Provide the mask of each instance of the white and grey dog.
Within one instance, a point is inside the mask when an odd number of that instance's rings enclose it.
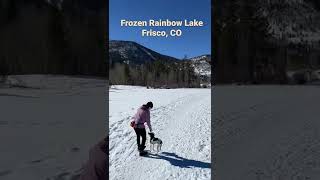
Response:
[[[158,138],[155,138],[155,136],[153,132],[147,134],[151,135],[150,136],[150,151],[151,149],[154,150],[154,145],[158,146],[157,147],[157,151],[158,153],[161,149],[162,144],[162,140]]]

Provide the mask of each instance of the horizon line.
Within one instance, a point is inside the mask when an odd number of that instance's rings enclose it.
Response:
[[[163,54],[151,48],[144,45],[142,45],[142,44],[132,40],[124,40],[111,39],[107,40],[110,42],[111,41],[123,41],[136,43],[140,45],[153,51],[162,55],[168,56],[181,60],[183,60],[183,58],[179,58],[175,56],[171,55]],[[207,53],[206,53],[190,57],[187,57],[187,59],[195,58],[200,56],[209,55],[211,56],[211,52]]]

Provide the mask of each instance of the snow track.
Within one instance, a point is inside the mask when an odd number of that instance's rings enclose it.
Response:
[[[210,136],[211,132],[211,94],[210,89],[180,89],[158,90],[123,86],[119,86],[110,90],[110,120],[109,131],[110,143],[109,145],[110,157],[109,165],[110,169],[109,173],[110,179],[203,179],[210,179],[211,175],[210,165],[211,159],[211,140]],[[157,154],[153,152],[147,157],[142,157],[138,156],[136,142],[136,137],[134,131],[129,125],[130,119],[140,105],[148,101],[154,101],[154,108],[151,112],[151,121],[156,137],[160,138],[163,142],[162,151]],[[146,149],[149,150],[149,136],[147,135]],[[125,100],[126,104],[122,106],[121,105]],[[117,108],[120,104],[121,108]]]

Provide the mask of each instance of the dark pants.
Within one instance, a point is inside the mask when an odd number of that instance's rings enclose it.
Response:
[[[134,128],[135,132],[137,136],[137,142],[138,148],[139,150],[143,150],[145,148],[146,136],[146,132],[145,128]],[[142,137],[142,142],[140,145],[140,137]]]

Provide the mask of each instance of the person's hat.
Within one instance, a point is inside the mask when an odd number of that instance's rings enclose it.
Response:
[[[149,102],[145,105],[147,105],[147,107],[153,108],[153,103],[151,102]]]

